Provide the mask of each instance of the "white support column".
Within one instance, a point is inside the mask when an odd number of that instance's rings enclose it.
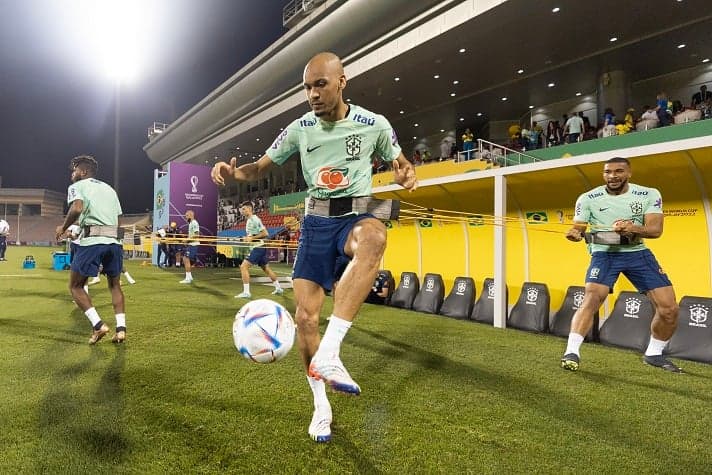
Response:
[[[494,281],[495,285],[494,306],[494,318],[493,323],[496,328],[506,328],[507,307],[506,292],[506,263],[505,259],[506,249],[506,231],[505,222],[507,206],[507,191],[506,176],[502,175],[495,175],[494,200],[494,213],[495,217],[494,236]]]

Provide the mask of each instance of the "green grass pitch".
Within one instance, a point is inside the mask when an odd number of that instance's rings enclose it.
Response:
[[[67,290],[68,271],[51,271],[50,248],[9,248],[7,261],[0,264],[0,473],[199,473],[326,473],[445,473],[612,473],[709,473],[712,466],[712,366],[680,361],[687,374],[678,376],[642,364],[638,353],[586,344],[583,348],[582,369],[574,374],[558,368],[565,340],[384,307],[365,305],[342,346],[342,360],[364,391],[360,397],[329,394],[334,411],[333,438],[329,444],[315,444],[306,436],[313,402],[296,349],[278,363],[263,366],[246,360],[233,347],[231,325],[240,302],[232,297],[242,289],[236,269],[196,269],[194,285],[180,285],[181,269],[162,270],[127,260],[127,267],[138,283],[125,286],[128,331],[126,344],[115,346],[108,337],[93,348],[87,344],[91,326],[72,301]],[[112,330],[115,323],[105,280],[90,289],[95,305]],[[274,299],[294,311],[292,289]],[[269,297],[270,287],[252,284],[253,298]],[[37,261],[37,269],[22,270],[22,259],[31,253]],[[327,298],[322,327],[332,302]]]

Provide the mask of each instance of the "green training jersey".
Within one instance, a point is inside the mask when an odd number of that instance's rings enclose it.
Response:
[[[344,119],[334,122],[328,122],[320,119],[311,111],[294,121],[278,136],[266,153],[275,164],[281,165],[294,153],[299,152],[302,169],[308,189],[308,196],[321,199],[356,196],[367,196],[371,195],[372,158],[374,154],[389,162],[397,158],[401,152],[394,129],[384,117],[355,105],[351,105]]]
[[[118,216],[122,214],[121,206],[115,190],[107,184],[94,178],[87,178],[78,181],[69,186],[67,202],[71,205],[76,199],[83,200],[83,209],[78,221],[81,227],[97,225],[118,226]],[[119,240],[110,237],[90,236],[81,238],[80,245],[85,246],[99,244],[122,244]]]
[[[661,193],[656,189],[629,183],[627,192],[619,195],[612,195],[607,192],[605,184],[579,196],[576,202],[574,221],[588,223],[593,230],[608,231],[612,230],[613,224],[619,220],[631,220],[636,225],[643,225],[645,214],[663,214]],[[615,245],[589,244],[589,249],[591,253],[599,251],[614,252],[632,252],[647,249],[641,239],[640,244],[630,245]]]
[[[257,235],[264,229],[266,229],[261,220],[258,216],[254,214],[248,218],[246,222],[246,232],[248,236],[252,236]]]
[[[187,244],[191,246],[196,246],[200,244],[200,241],[196,239],[200,235],[199,228],[199,224],[196,219],[192,219],[189,223],[188,228],[188,239],[194,239]]]

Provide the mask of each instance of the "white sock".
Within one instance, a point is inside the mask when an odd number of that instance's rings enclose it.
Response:
[[[248,283],[243,283],[243,292],[246,293],[250,294],[250,284]]]
[[[664,341],[656,339],[651,335],[650,339],[649,344],[645,352],[645,356],[657,356],[662,355],[663,350],[667,344],[669,340]]]
[[[584,340],[584,336],[576,333],[571,332],[568,338],[568,342],[566,350],[564,354],[575,353],[578,357],[579,353],[580,347]]]
[[[192,280],[192,272],[186,272],[185,277],[188,280]]]
[[[125,328],[126,326],[126,320],[125,313],[119,313],[115,315],[116,321],[116,326],[117,328],[121,327]]]
[[[318,351],[329,355],[335,354],[337,356],[339,355],[341,343],[352,324],[352,322],[342,319],[332,314],[323,337],[320,344]]]
[[[276,280],[273,282],[275,289],[279,289],[281,288],[280,284],[278,280]]]
[[[101,318],[98,313],[94,306],[90,308],[84,312],[88,319],[90,320],[92,327],[95,327],[100,321],[101,323]]]
[[[325,383],[321,380],[317,380],[307,375],[308,382],[313,393],[314,406],[316,410],[327,410],[331,413],[331,407],[326,394]]]

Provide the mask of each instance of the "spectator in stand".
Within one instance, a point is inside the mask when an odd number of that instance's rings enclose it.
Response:
[[[547,147],[558,146],[561,142],[561,138],[559,124],[555,121],[549,121],[546,132],[546,143]]]
[[[700,91],[695,93],[692,97],[691,102],[691,108],[700,109],[707,105],[708,108],[712,101],[712,92],[708,91],[706,85],[700,85]]]
[[[543,128],[535,121],[532,122],[532,127],[530,131],[530,136],[531,148],[536,149],[540,148],[541,144],[541,139],[543,135]]]
[[[578,116],[583,120],[584,126],[584,130],[588,130],[591,126],[589,118],[585,115],[583,111],[579,111]]]
[[[562,121],[560,122],[556,121],[559,128],[560,143],[566,143],[566,139],[567,137],[565,131],[565,125],[568,120],[568,115],[563,113],[562,117]]]
[[[655,110],[657,114],[659,122],[659,126],[662,127],[670,125],[671,121],[671,112],[670,107],[668,103],[669,101],[665,92],[660,92],[656,97],[656,106]]]
[[[422,162],[421,154],[420,150],[416,149],[415,151],[414,149],[413,156],[411,162],[414,166],[417,166],[423,163]]]
[[[627,123],[623,120],[618,120],[615,126],[616,130],[616,135],[621,135],[626,134],[629,130]]]
[[[615,126],[616,122],[616,117],[611,107],[605,109],[603,119],[602,137],[608,137],[616,134],[616,130]]]
[[[634,131],[635,129],[635,121],[634,117],[635,109],[633,108],[628,108],[624,117],[624,121],[627,127],[627,132]]]
[[[7,247],[7,238],[9,234],[10,228],[9,224],[5,219],[0,219],[0,261],[6,261],[5,255]]]
[[[463,150],[465,153],[465,160],[469,160],[472,159],[472,151],[474,147],[474,136],[470,129],[467,128],[462,136],[463,146]]]
[[[451,144],[450,153],[450,158],[457,160],[458,156],[458,150],[456,142],[454,142]]]
[[[584,130],[584,124],[583,119],[574,113],[567,121],[564,127],[565,131],[567,134],[567,143],[575,143],[581,140]]]
[[[440,145],[440,161],[446,160],[452,157],[450,152],[451,148],[449,142],[446,140],[444,138]]]

